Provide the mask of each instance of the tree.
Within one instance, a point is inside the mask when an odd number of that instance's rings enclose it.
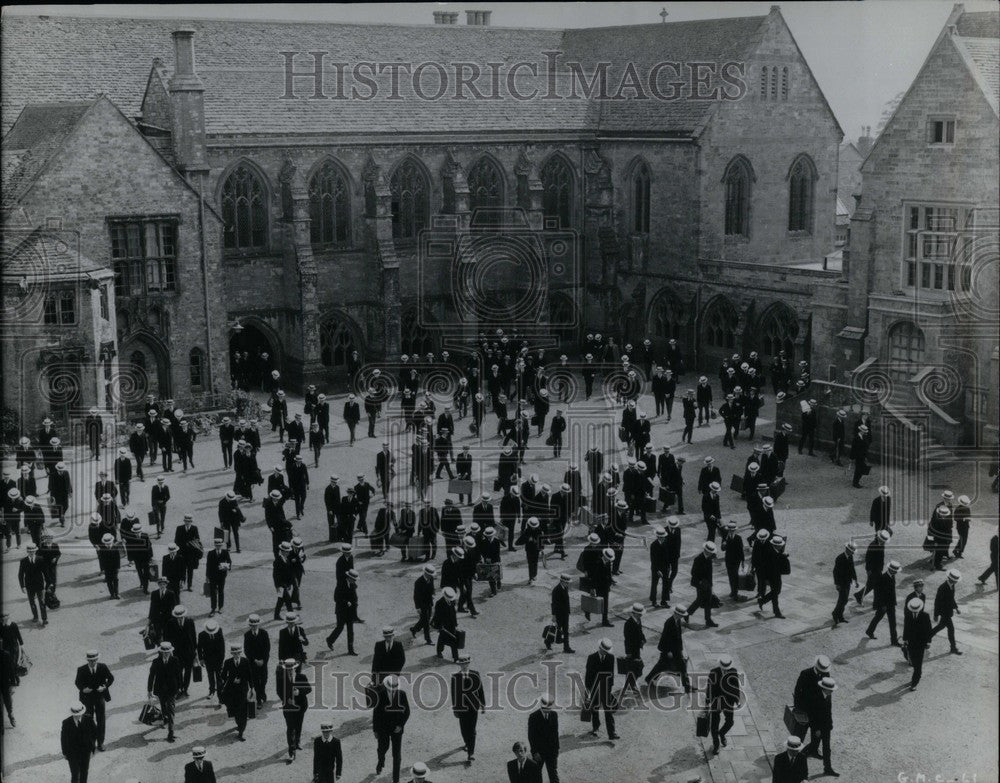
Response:
[[[884,104],[881,116],[875,132],[876,137],[880,136],[889,121],[898,107],[906,91],[901,91]]]

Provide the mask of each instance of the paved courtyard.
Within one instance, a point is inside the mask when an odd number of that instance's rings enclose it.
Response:
[[[893,553],[904,567],[898,580],[900,601],[917,575],[927,576],[930,598],[944,575],[930,572],[921,545],[928,506],[941,488],[918,494],[910,477],[874,469],[863,490],[850,488],[850,476],[823,456],[797,456],[792,445],[787,490],[775,506],[779,531],[786,533],[792,570],[781,598],[785,620],[757,613],[754,601],[735,605],[726,597],[724,569],[716,567],[716,592],[724,597],[715,629],[706,629],[698,611],[684,640],[693,673],[707,673],[720,653],[730,653],[746,680],[748,699],[720,756],[711,757],[711,743],[695,738],[696,697],[675,693],[669,676],[657,691],[657,704],[630,702],[617,717],[619,740],[592,739],[571,703],[571,683],[605,634],[622,650],[622,626],[630,604],[648,598],[648,527],[635,527],[612,598],[615,628],[585,622],[574,594],[571,627],[575,655],[544,651],[540,633],[549,616],[549,592],[563,570],[574,573],[575,552],[564,562],[549,560],[529,588],[523,551],[504,555],[504,589],[491,599],[484,584],[477,585],[478,618],[459,615],[475,668],[496,683],[495,706],[480,721],[476,762],[467,767],[457,722],[445,700],[414,710],[403,739],[403,767],[424,760],[435,782],[505,780],[512,742],[526,738],[527,715],[541,692],[554,691],[560,704],[561,778],[570,783],[597,781],[770,781],[770,759],[786,737],[781,717],[797,676],[819,654],[829,655],[839,687],[834,696],[833,764],[845,780],[860,783],[895,780],[988,781],[997,780],[997,593],[993,582],[978,588],[975,577],[987,566],[989,537],[996,531],[996,500],[982,475],[958,467],[947,478],[953,490],[974,497],[972,534],[965,558],[949,565],[962,569],[956,630],[963,657],[950,656],[943,635],[931,645],[920,689],[910,693],[908,667],[882,624],[875,642],[863,636],[872,605],[849,603],[848,624],[831,629],[833,560],[849,537],[859,542],[859,562],[870,535],[868,507],[879,483],[908,488],[895,492]],[[51,613],[48,628],[36,628],[16,583],[17,549],[3,555],[4,608],[19,625],[34,666],[13,694],[17,728],[4,732],[4,781],[26,783],[69,778],[59,750],[59,723],[77,697],[72,678],[87,649],[97,648],[116,676],[108,711],[107,748],[91,764],[91,781],[159,783],[180,780],[192,747],[205,744],[220,779],[249,783],[311,780],[309,746],[290,767],[285,764],[284,725],[273,704],[273,653],[268,705],[248,727],[246,744],[237,742],[232,722],[207,694],[207,683],[191,686],[191,696],[178,702],[176,744],[165,743],[165,730],[138,724],[150,659],[140,638],[148,607],[133,570],[122,571],[122,600],[109,600],[85,531],[97,466],[75,453],[73,527],[58,539],[64,553],[59,568],[61,608]],[[338,547],[328,543],[321,491],[333,473],[348,485],[359,472],[374,482],[374,460],[387,424],[381,420],[378,437],[346,446],[346,427],[337,425],[315,471],[304,518],[294,526],[309,552],[302,594],[304,626],[311,640],[310,662],[325,703],[334,705],[339,673],[366,672],[383,624],[395,624],[406,649],[408,674],[422,675],[421,694],[431,703],[435,672],[449,678],[455,667],[405,630],[413,622],[412,583],[422,566],[399,562],[397,553],[374,559],[359,538],[360,658],[347,658],[343,639],[331,654],[323,642],[333,623],[333,570]],[[262,615],[275,643],[279,623],[272,622],[271,550],[257,487],[227,586],[227,606],[219,621],[228,642],[240,639],[250,612]],[[669,444],[687,460],[682,564],[673,592],[675,604],[693,601],[689,565],[705,535],[695,486],[703,455],[715,454],[724,479],[743,467],[751,443],[739,439],[735,451],[721,448],[722,424],[695,429],[694,444],[679,446],[681,422],[654,419],[653,444]],[[196,470],[167,474],[172,494],[165,537],[154,543],[158,561],[184,513],[193,513],[203,540],[210,539],[220,495],[233,485],[213,434],[195,444]],[[315,709],[306,716],[303,738],[311,742],[322,718],[331,715],[344,748],[346,781],[390,780],[389,771],[375,777],[375,743],[369,713],[362,708]],[[580,461],[588,443],[569,444],[557,461],[539,438],[533,438],[524,469],[557,486],[569,461]],[[660,628],[671,610],[658,608],[645,614],[647,669],[655,661]],[[197,574],[194,592],[181,595],[200,632],[210,612]],[[133,482],[133,506],[144,522],[158,467],[148,469],[145,483]],[[723,515],[746,525],[747,513],[736,492],[723,489]],[[259,461],[264,473],[281,459],[276,436],[266,433]],[[491,490],[498,440],[487,436],[481,482]],[[773,405],[766,407],[758,424],[758,437],[773,433]],[[566,411],[571,424],[595,416],[574,405]],[[466,421],[459,423],[456,448],[473,441]],[[434,483],[435,505],[441,505],[447,481]],[[407,476],[408,462],[400,455],[399,478]],[[652,412],[652,398],[645,397],[639,407]],[[292,400],[290,412],[301,410],[301,400]]]

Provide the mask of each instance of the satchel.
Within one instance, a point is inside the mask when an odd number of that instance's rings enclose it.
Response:
[[[155,705],[148,703],[141,708],[139,716],[139,722],[148,726],[151,726],[162,719],[162,713]]]
[[[585,614],[602,614],[604,610],[604,600],[601,596],[581,595],[581,611]]]
[[[712,420],[716,419],[718,415],[717,412],[713,406],[711,409],[710,407],[710,417]]]
[[[211,583],[206,580],[203,584],[203,594],[206,598],[211,596]]]
[[[619,439],[623,442],[628,442],[628,434],[626,429],[624,426],[620,426],[618,430],[618,435]]]
[[[730,489],[743,495],[743,478],[737,474],[733,474],[730,485]]]
[[[739,589],[750,591],[754,591],[756,588],[756,578],[755,573],[747,568],[740,567],[737,580]]]
[[[546,446],[554,446],[556,443],[556,438],[555,434],[550,434],[545,441]]]
[[[247,715],[248,719],[255,719],[257,716],[257,703],[254,697],[254,693],[252,690],[248,692],[247,701]]]
[[[22,677],[26,676],[32,667],[32,662],[22,647],[16,668],[18,677]]]
[[[192,670],[192,676],[193,682],[198,683],[202,682],[202,667],[199,665],[195,665]]]
[[[454,635],[455,635],[455,647],[458,649],[464,649],[466,641],[466,632],[463,630],[457,630]]]
[[[786,705],[784,712],[784,723],[790,735],[798,736],[800,739],[804,738],[809,726],[809,720],[807,714],[803,711]]]
[[[658,494],[659,500],[662,503],[666,506],[670,506],[674,504],[676,500],[676,494],[667,488],[661,487]]]
[[[158,521],[158,515],[154,510],[149,511],[147,516],[148,524],[155,527]]]
[[[581,722],[590,723],[592,722],[593,712],[589,707],[582,707],[580,714],[580,718]]]
[[[550,645],[554,643],[556,639],[556,626],[549,624],[544,627],[542,637],[543,641],[546,645]]]
[[[646,513],[655,513],[657,509],[657,501],[652,497],[644,496],[642,499],[643,505]]]
[[[468,495],[471,496],[473,487],[473,484],[471,480],[459,479],[450,479],[448,485],[448,494]]]
[[[502,569],[502,563],[481,562],[476,564],[476,568],[475,581],[479,582],[490,581],[497,581],[501,579]]]
[[[157,642],[153,634],[148,630],[141,632],[141,633],[145,649],[148,651],[157,647]]]
[[[696,719],[696,736],[700,738],[705,738],[709,736],[710,730],[710,718],[708,710],[699,713]]]
[[[539,416],[536,414],[531,416],[530,421],[531,426],[538,426],[539,422]]]
[[[389,546],[403,548],[408,544],[409,537],[402,533],[396,532],[391,535],[389,539]]]
[[[935,548],[935,540],[933,536],[929,534],[925,537],[922,547],[924,551],[929,552],[933,552]]]
[[[150,563],[147,568],[148,576],[150,580],[154,582],[158,581],[159,577],[159,564],[155,563]]]
[[[786,480],[781,476],[772,482],[769,489],[770,495],[776,501],[783,493],[786,487]]]
[[[616,658],[617,672],[620,675],[626,675],[633,674],[636,678],[642,675],[644,668],[644,662],[639,658],[635,658],[624,656],[620,656]]]

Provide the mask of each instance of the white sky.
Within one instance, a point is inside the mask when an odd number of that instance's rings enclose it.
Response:
[[[909,86],[952,9],[951,0],[869,0],[865,2],[781,2],[781,10],[849,140],[858,137],[862,125],[877,126],[884,103]],[[490,9],[494,27],[580,27],[660,22],[659,11],[665,6],[669,14],[668,21],[767,14],[772,2],[605,3],[498,3],[240,4],[238,15],[230,4],[177,5],[7,6],[3,13],[145,17],[272,19],[304,21],[387,22],[398,24],[430,24],[433,10],[456,10],[461,13],[459,23],[465,24],[465,9]],[[996,10],[995,2],[965,1],[966,11]]]

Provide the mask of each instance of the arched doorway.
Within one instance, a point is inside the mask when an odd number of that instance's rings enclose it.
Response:
[[[709,302],[702,313],[699,326],[700,354],[701,369],[710,368],[739,350],[739,314],[732,302],[724,296],[717,296]]]
[[[674,293],[665,288],[656,295],[649,309],[649,322],[647,326],[647,332],[651,337],[657,351],[662,353],[667,347],[671,339],[676,340],[677,347],[685,354],[689,347],[689,333],[688,326],[690,317],[688,309]]]
[[[230,370],[231,376],[238,387],[243,389],[262,388],[262,383],[272,370],[282,371],[282,359],[280,351],[280,344],[269,328],[253,321],[240,320],[240,329],[232,332],[229,343]]]
[[[145,391],[141,394],[137,392],[123,400],[129,413],[142,412],[146,395],[153,395],[158,399],[171,398],[172,390],[168,353],[161,342],[154,337],[147,335],[134,336],[121,348],[120,374],[127,379],[131,388]]]
[[[348,366],[348,360],[356,349],[361,356],[361,347],[356,339],[354,331],[343,318],[331,317],[324,321],[320,328],[320,358],[323,365],[331,370],[346,371]]]
[[[436,341],[433,334],[424,325],[430,322],[430,318],[425,311],[423,318],[419,318],[416,308],[410,308],[403,312],[401,323],[401,354],[412,356],[426,357],[427,353],[436,353]]]
[[[795,344],[799,334],[799,324],[795,312],[788,306],[782,303],[776,303],[765,310],[758,323],[755,348],[761,355],[761,360],[768,366],[778,355],[783,350],[789,363],[794,364],[796,360]]]

